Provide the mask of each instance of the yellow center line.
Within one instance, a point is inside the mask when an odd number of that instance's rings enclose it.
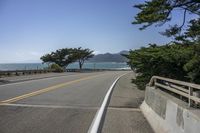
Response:
[[[12,98],[6,100],[0,101],[0,105],[8,104],[11,103],[27,98],[41,94],[47,92],[58,89],[60,89],[60,88],[70,84],[76,83],[81,81],[89,79],[100,76],[101,75],[103,74],[98,74],[100,75],[91,76],[83,78],[82,78],[75,80],[59,84],[45,88],[41,89],[40,90],[25,94],[23,94],[23,95]]]

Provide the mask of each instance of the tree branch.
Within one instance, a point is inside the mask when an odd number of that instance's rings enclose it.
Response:
[[[186,16],[187,10],[185,9],[184,11],[183,22],[181,26],[180,27],[181,30],[184,25],[186,20]]]

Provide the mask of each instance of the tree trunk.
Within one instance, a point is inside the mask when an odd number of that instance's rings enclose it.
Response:
[[[79,61],[79,65],[80,71],[82,69],[82,65],[81,61]]]

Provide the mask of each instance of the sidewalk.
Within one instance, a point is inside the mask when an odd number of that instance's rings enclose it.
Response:
[[[131,79],[135,77],[135,73],[131,73],[124,76],[119,80],[114,89],[106,115],[102,130],[102,133],[153,133],[153,131],[146,119],[144,117],[139,107],[144,99],[144,91],[138,90],[136,86],[132,83],[131,84]]]

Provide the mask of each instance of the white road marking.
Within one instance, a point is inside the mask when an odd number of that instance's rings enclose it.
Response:
[[[97,133],[101,122],[101,120],[106,108],[107,103],[108,105],[108,100],[111,95],[111,93],[118,80],[123,76],[129,73],[131,72],[129,72],[127,73],[126,73],[118,77],[113,83],[107,92],[105,96],[102,104],[100,108],[97,112],[88,131],[88,133]]]

